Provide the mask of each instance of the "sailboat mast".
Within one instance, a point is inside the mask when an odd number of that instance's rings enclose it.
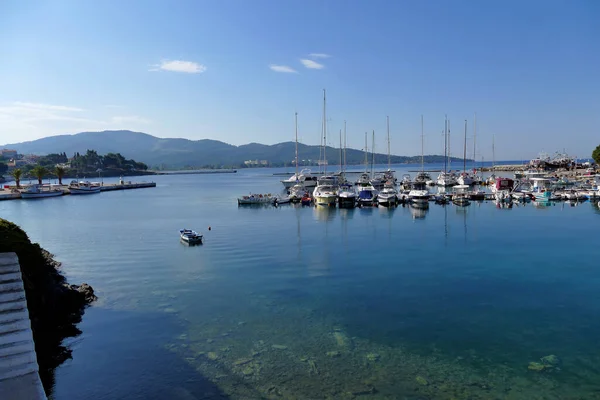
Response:
[[[387,131],[388,157],[388,170],[392,169],[391,168],[391,159],[390,140],[389,119],[389,116],[386,117],[387,125]]]
[[[451,168],[451,135],[450,124],[450,120],[448,120],[448,125],[447,135],[448,137],[447,142],[448,150],[447,148],[448,167]]]
[[[493,140],[492,144],[493,156],[492,165],[494,171],[495,169],[495,134],[493,134]]]
[[[474,131],[473,150],[473,168],[475,171],[476,167],[476,114],[475,112],[474,119]]]
[[[296,179],[298,182],[298,124],[297,117],[298,119],[298,114],[299,113],[295,112],[295,157],[296,175]]]
[[[444,137],[445,141],[444,154],[444,173],[448,172],[447,171],[447,164],[448,158],[447,154],[447,149],[448,129],[448,121],[446,116],[445,122]]]
[[[375,142],[375,134],[373,129],[372,136],[372,155],[371,172],[371,176],[373,179],[374,175],[374,168],[375,154],[374,150]]]
[[[365,134],[365,173],[368,173],[368,141],[367,137],[368,133],[366,131]]]
[[[344,121],[344,144],[343,159],[344,171],[346,168],[346,132],[346,121]]]
[[[424,126],[423,115],[421,115],[421,145],[422,149],[421,154],[421,161],[422,171],[420,172],[424,172]]]
[[[339,134],[340,152],[340,171],[343,175],[343,157],[342,138],[342,131],[340,128]]]
[[[467,171],[466,170],[466,144],[467,126],[467,120],[465,120],[465,125],[464,140],[464,144],[463,163],[463,172]]]
[[[326,174],[327,167],[326,150],[327,145],[326,138],[326,131],[327,127],[326,116],[326,91],[327,90],[323,89],[323,156],[324,170],[324,174]]]

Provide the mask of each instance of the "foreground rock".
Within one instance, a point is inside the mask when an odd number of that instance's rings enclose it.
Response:
[[[15,224],[0,218],[0,252],[15,252],[19,259],[26,296],[40,372],[40,376],[47,393],[52,386],[54,369],[71,356],[71,350],[61,345],[64,338],[76,336],[81,333],[75,325],[80,322],[86,306],[96,299],[93,289],[88,284],[74,285],[69,285],[59,271],[60,263],[54,260],[51,254],[42,248],[36,243],[31,243],[26,233]]]

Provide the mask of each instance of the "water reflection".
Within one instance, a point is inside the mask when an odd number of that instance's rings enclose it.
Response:
[[[409,206],[410,210],[413,220],[424,220],[429,210],[429,204],[427,203],[420,204],[418,203],[414,203]]]

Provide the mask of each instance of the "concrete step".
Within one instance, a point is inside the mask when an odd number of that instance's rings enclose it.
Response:
[[[0,303],[12,302],[18,300],[24,300],[26,299],[25,294],[23,290],[19,290],[21,291],[1,292],[0,293]]]
[[[29,340],[30,341],[16,342],[9,344],[11,345],[6,345],[0,348],[0,359],[5,356],[14,355],[12,354],[17,354],[29,351],[34,352],[35,350],[33,341]]]
[[[0,266],[0,278],[7,274],[21,272],[20,267],[18,264],[16,265],[8,265]]]
[[[33,372],[37,372],[39,368],[37,362],[38,361],[15,365],[10,367],[5,367],[3,362],[0,361],[0,383],[2,383],[2,380],[18,377],[29,374]]]
[[[4,357],[0,358],[0,369],[5,368],[3,369],[17,368],[21,365],[25,365],[33,363],[37,363],[37,361],[35,353],[31,351],[27,351],[25,352],[17,353],[4,356]]]
[[[0,254],[0,267],[7,265],[19,265],[18,257],[17,257],[16,253],[4,253]]]
[[[17,290],[21,291],[25,290],[23,288],[23,284],[21,280],[15,280],[9,281],[1,280],[0,283],[0,295],[4,292],[9,292]]]
[[[0,282],[13,281],[22,281],[22,276],[20,271],[18,271],[14,272],[0,273]]]
[[[16,310],[26,309],[27,305],[25,300],[24,299],[13,301],[2,302],[1,298],[0,301],[0,313],[12,312]]]
[[[19,330],[13,332],[7,333],[0,335],[0,347],[5,347],[10,345],[14,345],[14,343],[20,343],[28,340],[32,340],[32,332],[29,330]]]
[[[13,310],[12,312],[8,312],[0,313],[0,325],[6,323],[10,323],[17,320],[29,320],[29,314],[27,309],[21,309],[17,310]]]
[[[5,323],[0,325],[0,335],[1,335],[7,332],[12,332],[31,328],[31,323],[29,319],[27,318],[28,319],[13,320],[15,321],[7,322]]]

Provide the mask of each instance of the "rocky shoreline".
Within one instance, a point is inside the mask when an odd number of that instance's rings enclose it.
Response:
[[[82,332],[75,326],[80,322],[86,307],[97,299],[93,290],[88,284],[74,285],[67,283],[65,278],[59,271],[61,263],[53,259],[53,255],[42,248],[36,243],[31,243],[26,233],[15,224],[0,218],[0,252],[15,252],[18,256],[24,285],[35,345],[41,380],[47,393],[51,390],[54,379],[54,369],[71,357],[71,350],[62,344],[65,338],[77,336]]]

